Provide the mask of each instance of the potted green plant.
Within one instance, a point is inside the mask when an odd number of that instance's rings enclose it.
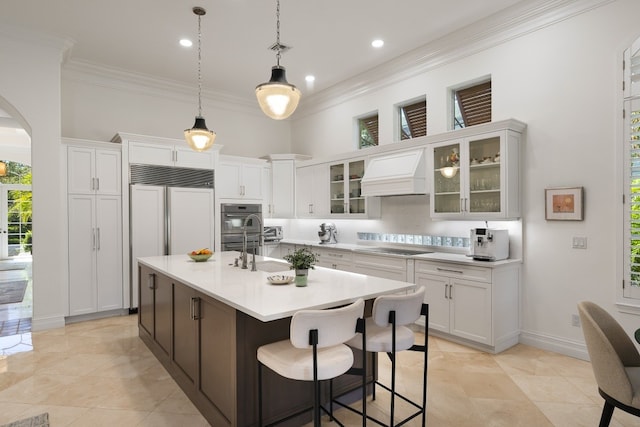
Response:
[[[317,256],[306,247],[301,248],[282,257],[290,264],[290,269],[295,270],[296,272],[296,285],[301,286],[305,286],[308,272],[309,269],[314,269],[314,266],[317,261]]]

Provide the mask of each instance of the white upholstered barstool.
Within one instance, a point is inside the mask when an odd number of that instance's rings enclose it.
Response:
[[[363,398],[363,408],[362,413],[337,401],[335,402],[363,415],[368,419],[380,425],[387,426],[402,425],[422,413],[422,427],[426,425],[427,368],[428,346],[428,305],[424,303],[425,287],[420,287],[416,292],[402,295],[384,295],[375,299],[371,317],[366,319],[365,326],[365,339],[362,340],[359,334],[346,343],[351,347],[363,350],[363,342],[365,351],[373,353],[387,353],[391,361],[391,383],[390,387],[373,380],[372,396],[375,400],[375,386],[379,385],[391,393],[390,414],[390,422],[387,424],[366,414],[366,398]],[[419,351],[424,353],[422,400],[421,404],[417,404],[406,397],[396,392],[396,353],[403,350]],[[418,411],[395,423],[395,400],[396,396],[415,407]],[[414,323],[421,315],[425,315],[425,345],[414,345],[415,339],[413,330],[406,326]],[[363,374],[363,384],[367,377]]]
[[[320,409],[324,410],[340,425],[333,417],[332,412],[320,407],[320,381],[334,378],[347,372],[353,366],[353,350],[343,343],[355,337],[358,320],[364,317],[364,302],[360,298],[356,302],[340,308],[325,310],[302,310],[293,315],[290,326],[290,339],[264,345],[257,349],[258,371],[258,402],[259,422],[262,427],[262,367],[265,366],[285,378],[304,381],[314,381],[313,426],[320,426]],[[275,424],[285,420],[280,420],[271,424]]]

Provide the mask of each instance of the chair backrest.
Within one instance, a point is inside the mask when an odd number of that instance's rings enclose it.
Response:
[[[422,286],[413,293],[398,295],[384,295],[377,298],[374,302],[372,313],[372,317],[375,324],[384,328],[389,325],[389,312],[395,311],[396,315],[396,325],[404,325],[413,323],[421,316],[421,310],[424,299],[425,288]]]
[[[583,301],[578,304],[578,309],[582,325],[583,332],[594,374],[599,388],[607,394],[621,402],[631,406],[633,391],[629,378],[624,367],[640,366],[640,355],[633,343],[622,327],[612,316],[599,306],[591,302]]]
[[[309,343],[309,332],[314,329],[318,329],[318,348],[333,346],[347,341],[356,335],[356,327],[358,318],[362,318],[364,314],[364,302],[361,298],[353,303],[343,307],[335,309],[321,310],[302,310],[294,314],[291,321],[290,330],[290,340],[293,346],[299,348],[307,348],[311,347]]]

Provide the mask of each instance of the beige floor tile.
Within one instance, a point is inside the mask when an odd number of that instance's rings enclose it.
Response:
[[[91,408],[93,409],[88,409],[79,417],[67,425],[70,427],[84,427],[88,426],[95,427],[132,426],[138,426],[149,414],[149,412],[129,410],[121,410],[107,409]]]
[[[43,412],[49,412],[53,427],[74,426],[208,426],[206,421],[138,337],[136,316],[122,316],[77,323],[53,330],[32,333],[29,339],[32,351],[0,357],[0,425]],[[590,363],[519,344],[498,355],[492,355],[435,337],[429,337],[428,425],[440,427],[505,427],[588,426],[597,425],[602,407]],[[414,400],[421,401],[422,354],[414,352],[403,352],[398,355],[397,389]],[[368,402],[369,414],[387,420],[389,412],[389,394],[378,388],[377,400]],[[615,410],[612,427],[640,426],[639,418]],[[336,409],[336,415],[346,426],[361,426],[360,416],[345,409]],[[379,376],[381,381],[390,384],[390,362],[386,356],[379,355]],[[407,404],[397,402],[397,418],[404,417],[413,410]],[[409,427],[419,426],[421,420],[415,419],[405,425]],[[418,332],[417,343],[423,342],[424,336]],[[338,425],[327,421],[322,425]]]
[[[209,423],[199,414],[195,415],[189,414],[175,414],[159,412],[153,412],[138,424],[139,427],[174,427],[178,426],[201,427],[210,427]]]

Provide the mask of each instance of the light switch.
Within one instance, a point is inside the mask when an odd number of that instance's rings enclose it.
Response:
[[[587,247],[587,238],[585,237],[573,237],[572,243],[572,247],[575,249],[586,249]]]

